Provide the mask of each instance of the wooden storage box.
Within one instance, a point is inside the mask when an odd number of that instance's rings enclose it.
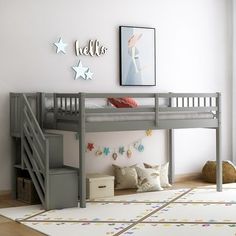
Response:
[[[20,177],[18,177],[17,180],[17,199],[26,203],[31,204],[40,203],[40,201],[34,186],[32,180],[26,178]]]
[[[86,181],[87,187],[87,198],[92,199],[97,198],[110,197],[114,196],[114,176],[105,175],[99,174],[88,174],[87,177]]]

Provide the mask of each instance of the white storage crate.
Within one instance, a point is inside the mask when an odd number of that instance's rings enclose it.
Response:
[[[114,176],[105,175],[101,174],[88,174],[86,179],[87,189],[87,198],[91,199],[107,197],[111,197],[114,196]]]

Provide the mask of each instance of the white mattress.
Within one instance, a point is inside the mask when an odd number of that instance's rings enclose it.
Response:
[[[105,113],[101,114],[95,113],[90,113],[86,115],[86,121],[89,122],[96,122],[117,121],[150,121],[155,120],[155,113],[153,112],[130,112],[128,113],[118,113],[120,114],[114,113]],[[214,114],[210,112],[163,112],[159,113],[158,118],[160,120],[167,120],[196,119],[212,119],[214,118]]]

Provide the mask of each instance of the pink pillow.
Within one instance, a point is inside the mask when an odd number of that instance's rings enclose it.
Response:
[[[108,98],[108,101],[113,105],[118,108],[133,108],[138,106],[137,102],[132,98],[128,97],[123,97],[125,98]]]

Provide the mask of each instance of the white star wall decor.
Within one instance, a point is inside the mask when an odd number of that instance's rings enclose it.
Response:
[[[57,49],[56,53],[60,53],[61,52],[65,54],[66,52],[65,51],[65,47],[67,47],[67,44],[65,43],[63,43],[61,36],[59,40],[56,44],[55,42],[54,44],[57,48]]]
[[[85,80],[92,80],[93,78],[93,74],[95,74],[91,72],[90,68],[86,67],[83,66],[81,61],[79,60],[77,65],[70,67],[75,71],[74,80],[82,79]],[[91,56],[95,55],[100,56],[101,54],[105,54],[106,48],[104,47],[99,48],[99,41],[97,40],[93,41],[95,42],[91,41],[90,42],[88,47],[79,48],[79,47],[76,49],[79,50],[80,53],[78,54],[83,55],[88,55],[90,52]],[[57,54],[61,53],[66,54],[66,48],[68,45],[67,43],[63,42],[62,37],[60,37],[57,42],[53,43],[54,46],[56,46],[56,52]],[[76,45],[78,46],[78,40],[77,42],[76,40]],[[87,51],[90,50],[89,52]],[[95,50],[94,52],[92,51]]]
[[[87,81],[88,79],[92,80],[92,76],[93,74],[89,68],[85,73]]]
[[[75,77],[74,79],[76,80],[81,77],[85,80],[87,79],[86,76],[86,74],[89,69],[87,67],[83,67],[82,63],[83,62],[79,61],[78,65],[71,68],[76,72]]]

